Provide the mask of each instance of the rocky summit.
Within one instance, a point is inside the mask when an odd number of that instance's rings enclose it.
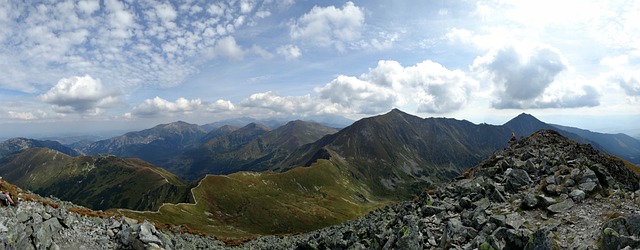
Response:
[[[589,145],[576,143],[551,130],[542,130],[510,144],[507,148],[498,150],[490,157],[455,180],[437,189],[425,192],[412,200],[378,209],[356,220],[303,234],[283,236],[264,236],[234,247],[246,249],[636,249],[640,248],[640,180],[638,167],[613,156],[595,150]],[[232,247],[209,237],[162,231],[149,222],[140,222],[122,217],[87,216],[71,208],[76,205],[59,201],[53,206],[41,202],[25,201],[16,206],[0,208],[0,249],[215,249]]]
[[[243,245],[250,248],[318,249],[635,249],[640,248],[640,185],[637,166],[593,149],[590,145],[578,144],[551,130],[541,130],[494,153],[491,157],[447,185],[423,194],[413,200],[376,210],[364,217],[341,225],[290,237],[264,237]]]

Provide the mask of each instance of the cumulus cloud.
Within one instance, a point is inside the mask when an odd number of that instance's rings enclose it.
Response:
[[[372,114],[376,114],[384,111],[388,111],[399,99],[398,94],[392,89],[377,85],[368,81],[359,79],[355,77],[341,75],[324,86],[315,90],[320,94],[321,98],[327,99],[344,107],[352,110],[357,113]]]
[[[610,78],[615,83],[617,83],[624,91],[628,96],[635,96],[640,97],[640,82],[636,77],[631,75],[631,76],[627,75],[626,77],[621,75],[617,75]]]
[[[281,96],[271,91],[253,94],[240,102],[240,105],[246,108],[260,108],[270,110],[278,114],[299,114],[314,111],[318,105],[318,101],[314,99],[309,95],[299,96]]]
[[[121,93],[117,90],[109,89],[103,86],[100,79],[95,79],[88,75],[83,76],[77,76],[61,79],[47,92],[38,97],[44,102],[53,105],[55,111],[61,113],[98,113],[100,109],[112,106],[118,102],[118,98]]]
[[[140,104],[134,107],[131,113],[125,114],[125,117],[155,117],[167,115],[181,115],[190,114],[202,110],[209,112],[221,112],[233,110],[235,107],[230,101],[222,100],[218,100],[212,103],[207,103],[198,98],[189,100],[183,97],[178,98],[174,101],[170,101],[157,96],[154,98],[145,100]]]
[[[568,64],[561,53],[556,49],[543,46],[536,47],[529,50],[519,49],[513,46],[507,46],[496,50],[491,51],[484,56],[476,58],[473,64],[472,68],[485,77],[491,84],[494,89],[494,96],[496,99],[493,103],[493,107],[498,109],[513,108],[526,108],[535,107],[535,101],[555,79],[560,73],[568,68]]]
[[[394,107],[406,105],[417,106],[417,112],[438,113],[451,112],[460,109],[469,102],[472,92],[477,89],[477,82],[459,70],[450,70],[437,63],[428,60],[409,67],[404,67],[395,61],[380,61],[377,66],[359,77],[340,76],[324,86],[314,89],[321,97],[339,105],[356,113],[374,114],[386,111]]]
[[[290,24],[290,35],[292,39],[306,41],[314,45],[325,47],[334,46],[340,50],[344,50],[345,43],[353,42],[360,38],[364,24],[364,12],[361,8],[356,6],[353,2],[347,2],[340,9],[333,6],[324,7],[314,6],[312,10],[302,16]]]
[[[599,99],[600,97],[600,93],[593,86],[585,84],[561,82],[551,86],[544,92],[542,96],[532,103],[532,108],[567,108],[590,107],[598,106],[600,103]]]
[[[289,44],[290,45],[285,45],[280,47],[277,49],[277,53],[283,56],[288,60],[295,59],[301,56],[301,52],[299,48],[297,46]]]
[[[217,42],[214,48],[214,52],[213,52],[215,56],[222,56],[233,59],[238,60],[242,59],[244,57],[245,51],[238,45],[233,37],[229,36],[221,39]]]

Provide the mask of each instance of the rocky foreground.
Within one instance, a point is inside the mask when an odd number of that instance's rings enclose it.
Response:
[[[637,168],[609,155],[594,150],[591,146],[577,144],[550,130],[544,130],[522,139],[507,148],[497,151],[493,156],[442,188],[420,195],[413,200],[376,210],[357,220],[307,233],[286,237],[266,236],[245,243],[237,248],[254,249],[635,249],[640,248],[640,179]],[[69,210],[75,205],[58,201],[56,207],[38,202],[22,202],[18,207],[0,208],[0,249],[217,249],[226,247],[223,243],[212,238],[157,230],[150,222],[139,222],[125,218],[87,216]]]

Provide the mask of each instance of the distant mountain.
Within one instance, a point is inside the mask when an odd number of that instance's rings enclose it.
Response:
[[[55,141],[59,142],[64,145],[68,145],[78,143],[94,142],[100,140],[105,139],[105,137],[94,135],[82,135],[78,136],[62,136],[50,137],[38,138],[41,140],[48,140]]]
[[[558,130],[558,128],[553,125],[548,124],[541,121],[530,114],[522,113],[509,121],[502,126],[516,133],[516,135],[524,136],[529,135],[539,130],[548,129],[556,130],[564,136],[579,143],[588,144],[593,144],[597,149],[601,149],[598,144],[569,131],[562,130]]]
[[[0,158],[17,152],[25,149],[32,148],[47,148],[51,149],[56,150],[65,154],[73,156],[77,156],[81,154],[74,149],[67,147],[56,141],[46,140],[39,140],[23,138],[13,138],[2,142],[0,142]]]
[[[272,130],[265,126],[253,123],[238,129],[227,127],[223,130],[215,130],[209,133],[201,144],[186,151],[170,163],[165,165],[165,168],[184,178],[192,180],[200,178],[206,174],[227,174],[240,171],[261,171],[266,170],[288,157],[290,153],[305,144],[311,143],[328,134],[337,132],[337,130],[315,123],[300,121],[292,121],[276,129]]]
[[[124,208],[139,210],[154,210],[164,203],[188,202],[190,186],[172,174],[138,159],[124,159],[113,156],[100,155],[72,157],[54,150],[42,148],[30,148],[0,159],[0,174],[3,179],[43,196],[48,196],[52,195],[93,209]]]
[[[605,152],[616,155],[637,165],[640,164],[640,140],[624,134],[609,134],[594,132],[587,130],[571,127],[559,125],[552,125],[561,130],[570,132],[578,135],[590,141],[597,143]]]
[[[88,155],[101,154],[111,154],[126,158],[131,157],[140,158],[153,164],[160,165],[166,162],[175,156],[180,154],[186,148],[199,143],[201,138],[206,135],[206,131],[197,125],[179,121],[171,123],[158,125],[152,128],[140,131],[127,133],[123,135],[104,140],[99,141],[86,145],[78,149]]]
[[[277,128],[291,121],[298,120],[317,123],[327,127],[336,128],[343,128],[352,124],[354,121],[338,115],[325,114],[321,115],[315,115],[302,117],[300,116],[295,116],[266,119],[258,119],[247,117],[228,119],[202,125],[202,128],[208,132],[226,125],[230,125],[236,127],[242,127],[252,123],[260,124],[273,129]]]
[[[288,121],[280,119],[258,119],[247,117],[240,117],[242,118],[227,119],[211,123],[205,124],[201,126],[205,131],[211,131],[224,126],[229,125],[235,127],[243,127],[252,123],[259,124],[266,127],[271,128],[276,128],[283,125]]]

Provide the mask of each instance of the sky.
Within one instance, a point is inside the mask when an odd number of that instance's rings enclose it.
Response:
[[[68,1],[0,1],[0,88],[0,137],[102,133],[106,131],[137,130],[179,120],[197,124],[203,124],[236,117],[315,117],[321,115],[338,115],[355,120],[388,112],[394,108],[422,117],[449,117],[479,123],[501,124],[521,113],[529,113],[546,122],[578,127],[600,132],[640,135],[640,1],[427,1],[423,0],[311,1],[298,0],[166,1],[134,0]]]

